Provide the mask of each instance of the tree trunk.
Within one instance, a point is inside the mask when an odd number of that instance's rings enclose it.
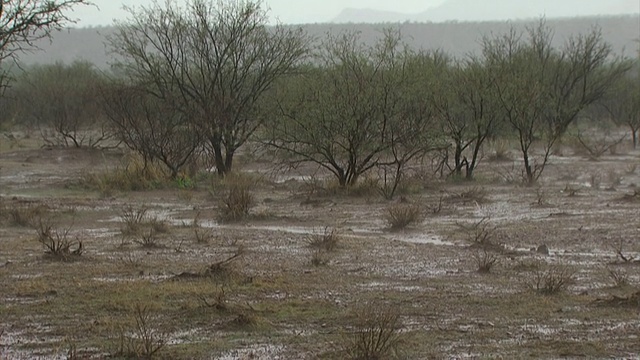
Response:
[[[232,169],[234,153],[236,153],[232,150],[227,150],[226,154],[225,155],[225,174],[230,173]]]
[[[526,178],[528,186],[529,185],[533,185],[535,182],[535,178],[533,172],[533,170],[529,161],[529,159],[528,152],[524,151],[526,152],[523,152],[523,157],[526,174]]]
[[[455,164],[454,173],[456,177],[460,177],[462,173],[463,162],[462,159],[462,151],[463,153],[462,147],[460,143],[456,143],[455,150],[454,158]]]
[[[225,162],[220,144],[212,144],[212,146],[214,153],[214,160],[217,172],[217,173],[220,177],[224,177],[227,173],[227,168],[226,170]]]
[[[638,133],[637,129],[633,129],[633,128],[631,129],[633,145],[634,150],[637,149]]]

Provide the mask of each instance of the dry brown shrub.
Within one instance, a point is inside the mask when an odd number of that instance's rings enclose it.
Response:
[[[404,229],[409,226],[418,223],[424,219],[424,214],[422,208],[416,204],[410,204],[401,203],[397,204],[393,204],[386,209],[385,219],[390,229],[395,231]]]
[[[393,306],[369,305],[358,309],[354,312],[353,317],[352,329],[345,334],[343,343],[345,358],[353,360],[365,360],[386,359],[395,358],[403,342],[403,338],[400,331],[401,327],[400,315]]]

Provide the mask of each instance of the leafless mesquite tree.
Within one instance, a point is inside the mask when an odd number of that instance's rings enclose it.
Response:
[[[462,176],[462,172],[464,169],[464,177],[469,180],[473,179],[473,173],[480,161],[480,152],[485,141],[488,137],[495,135],[501,113],[496,98],[494,88],[494,80],[489,72],[480,59],[471,57],[462,62],[450,65],[444,73],[443,84],[441,91],[434,95],[434,103],[441,120],[440,121],[443,133],[451,140],[454,148],[454,163],[450,173],[458,177]]]
[[[121,141],[130,149],[141,155],[145,169],[150,162],[157,161],[165,165],[169,170],[171,178],[177,178],[182,170],[191,163],[201,147],[201,135],[187,119],[188,112],[149,94],[146,89],[126,84],[115,83],[102,89],[103,107],[114,134]]]
[[[211,154],[218,173],[223,176],[231,171],[234,155],[264,121],[265,115],[261,108],[266,94],[278,78],[291,72],[308,51],[308,37],[298,28],[290,28],[279,25],[267,26],[267,12],[260,1],[242,1],[226,2],[210,0],[188,0],[183,8],[174,0],[167,0],[163,6],[155,3],[149,7],[129,8],[130,18],[117,24],[117,31],[110,39],[111,48],[122,58],[118,66],[129,79],[143,88],[149,95],[182,111],[189,109],[188,117],[191,124],[199,129]]]
[[[88,0],[0,0],[0,65],[4,65],[8,61],[15,61],[20,53],[36,49],[35,41],[50,37],[53,31],[59,30],[75,21],[66,14],[78,5],[88,5],[93,4]],[[8,84],[10,77],[8,71],[0,70],[0,96]]]
[[[608,89],[623,76],[629,68],[628,63],[620,59],[612,58],[612,49],[602,38],[600,30],[594,28],[591,32],[570,37],[560,50],[551,46],[553,35],[549,27],[542,20],[537,27],[529,28],[526,37],[512,29],[508,34],[493,38],[485,38],[483,44],[483,55],[486,63],[496,80],[496,88],[500,105],[507,122],[516,133],[523,158],[525,176],[528,184],[534,184],[541,175],[549,159],[553,145],[564,135],[567,129],[584,109],[603,97]],[[539,140],[543,145],[542,157],[535,157],[532,146]]]
[[[46,143],[56,146],[97,147],[110,138],[110,134],[105,127],[103,112],[100,105],[100,88],[106,80],[89,62],[77,61],[71,64],[67,65],[61,63],[33,66],[17,77],[17,81],[11,90],[21,112],[24,121],[38,126]]]
[[[284,161],[291,166],[306,162],[317,164],[332,173],[342,187],[355,185],[361,175],[378,166],[385,166],[395,170],[397,180],[403,166],[413,158],[422,154],[433,145],[430,139],[433,120],[426,96],[421,96],[425,83],[420,83],[422,63],[429,63],[410,50],[401,40],[401,35],[393,31],[385,31],[375,45],[369,46],[363,44],[358,33],[343,33],[336,36],[329,35],[315,54],[314,60],[302,69],[302,73],[287,79],[281,90],[285,94],[279,103],[278,118],[264,129],[268,144],[289,154]]]
[[[634,149],[638,146],[638,134],[640,131],[640,74],[636,73],[635,75],[629,74],[618,81],[602,100],[599,105],[603,107],[611,118],[614,123],[627,127],[631,135]]]

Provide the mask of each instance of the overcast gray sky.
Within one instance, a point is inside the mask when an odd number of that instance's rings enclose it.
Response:
[[[291,24],[325,22],[332,20],[345,8],[365,8],[406,13],[418,13],[445,2],[447,0],[265,0],[264,4],[271,9],[270,14],[273,23],[277,17],[280,22]],[[127,13],[122,10],[123,5],[131,6],[146,5],[150,4],[153,0],[91,0],[98,5],[99,10],[94,7],[82,7],[75,11],[73,16],[79,19],[78,26],[101,25],[110,25],[114,19],[121,19],[126,18]],[[544,0],[510,0],[518,3],[523,7],[534,8],[533,4],[542,4]],[[640,8],[640,0],[627,0],[626,4],[638,3]],[[532,13],[527,16],[533,17],[541,16],[532,9]],[[621,0],[600,0],[604,2],[619,3]],[[555,8],[564,0],[554,0]],[[476,0],[489,2],[493,0]],[[161,4],[165,0],[159,0]]]
[[[365,8],[412,13],[426,10],[430,7],[437,6],[446,0],[399,0],[395,1],[383,0],[268,0],[263,3],[271,9],[269,14],[275,20],[275,16],[283,23],[304,23],[327,22],[334,18],[345,8]],[[92,0],[101,10],[91,7],[80,7],[74,12],[74,16],[79,19],[78,26],[99,25],[110,25],[114,18],[120,19],[125,18],[127,13],[122,10],[123,5],[134,6],[151,4],[153,0]],[[163,4],[164,0],[158,1]]]

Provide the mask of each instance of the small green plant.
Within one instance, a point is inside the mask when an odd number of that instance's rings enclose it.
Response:
[[[344,345],[345,358],[353,360],[363,360],[386,359],[393,358],[397,355],[399,348],[403,341],[400,331],[401,327],[400,316],[392,306],[377,306],[367,306],[355,311],[353,322],[353,328],[345,334]]]
[[[421,207],[415,204],[404,204],[396,204],[389,206],[386,210],[385,219],[390,229],[395,231],[404,229],[409,226],[418,223],[423,219],[424,215]]]
[[[186,190],[187,189],[191,189],[195,188],[195,184],[194,180],[189,177],[185,175],[184,176],[180,176],[175,179],[175,183],[178,189]]]

